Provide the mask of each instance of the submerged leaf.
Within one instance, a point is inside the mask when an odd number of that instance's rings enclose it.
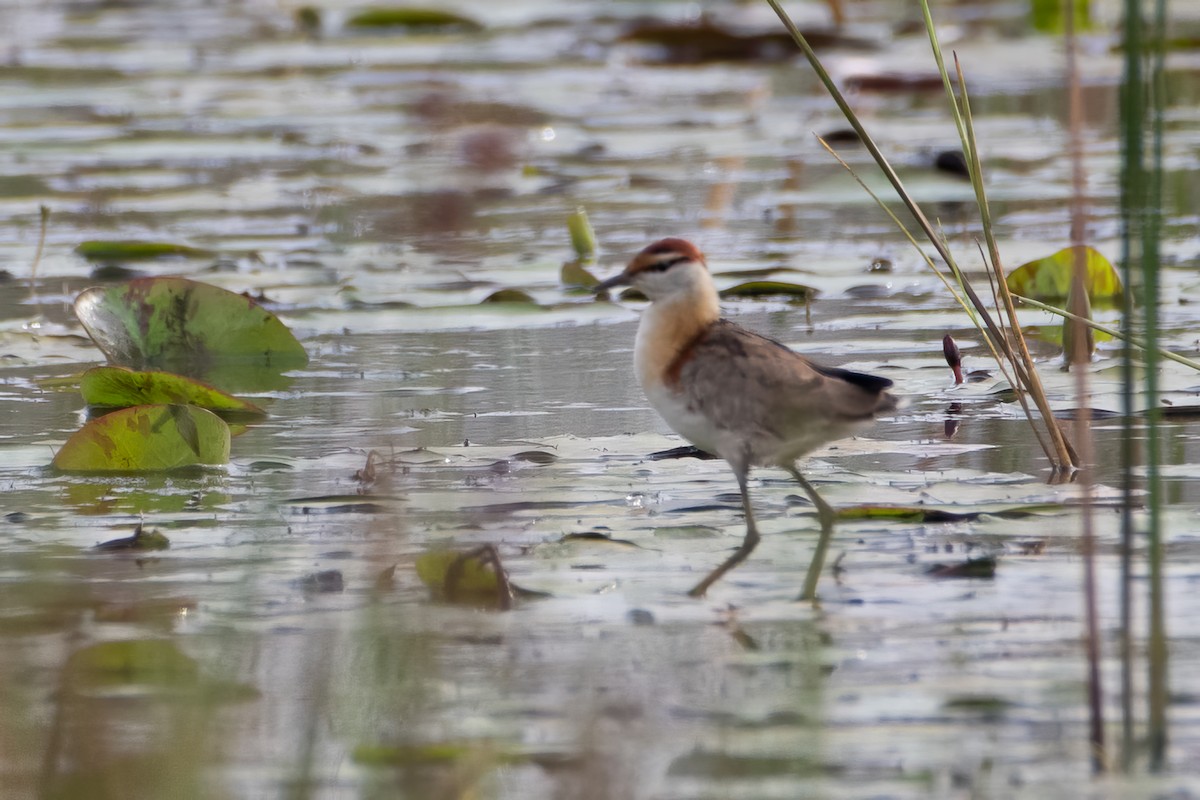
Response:
[[[118,408],[149,404],[185,404],[197,406],[216,412],[235,412],[254,415],[264,415],[262,409],[252,403],[235,397],[197,380],[172,373],[157,371],[135,371],[122,367],[102,366],[90,369],[81,377],[80,390],[86,403],[91,407]]]
[[[200,375],[217,363],[233,362],[283,370],[303,366],[308,362],[305,350],[281,321],[249,298],[220,288],[181,278],[139,278],[114,287],[85,289],[77,298],[73,308],[84,328],[113,364],[141,368],[165,368]]]
[[[68,660],[64,672],[65,684],[74,689],[93,689],[137,684],[164,687],[192,686],[200,676],[196,662],[180,650],[176,644],[166,640],[146,640],[118,641],[104,642],[86,647],[73,653]]]
[[[155,404],[130,407],[89,421],[66,441],[52,461],[52,467],[69,472],[156,472],[200,465],[217,465],[228,463],[230,451],[230,431],[228,425],[212,412],[193,406]]]
[[[177,257],[201,258],[213,256],[212,251],[175,243],[133,240],[89,240],[82,243],[76,247],[75,252],[88,260],[146,260],[165,257]]]
[[[1119,301],[1122,295],[1122,287],[1120,278],[1113,266],[1104,256],[1091,247],[1080,245],[1062,249],[1048,257],[1031,261],[1018,267],[1009,274],[1006,280],[1009,290],[1017,294],[1047,302],[1066,300],[1069,293],[1075,260],[1076,252],[1081,251],[1085,258],[1085,284],[1090,301]]]

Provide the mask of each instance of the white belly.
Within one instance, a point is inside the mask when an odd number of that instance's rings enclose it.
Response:
[[[681,396],[660,384],[643,387],[649,403],[659,414],[671,429],[702,450],[717,455],[723,455],[719,432],[707,417],[697,413],[689,411]]]

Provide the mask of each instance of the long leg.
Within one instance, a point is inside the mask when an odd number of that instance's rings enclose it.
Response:
[[[747,558],[756,547],[760,539],[757,529],[747,486],[748,468],[740,468],[734,467],[740,489],[744,510],[747,528],[744,540],[740,547],[724,562],[711,572],[687,594],[692,597],[702,597],[710,586],[718,580],[727,572]]]
[[[816,507],[821,527],[819,538],[807,572],[802,592],[798,597],[797,601],[815,601],[817,585],[822,571],[831,539],[835,515],[833,510],[819,495],[814,488],[800,473],[794,465],[785,468],[800,485]]]

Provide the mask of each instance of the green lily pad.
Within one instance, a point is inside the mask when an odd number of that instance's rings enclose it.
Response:
[[[135,371],[122,367],[102,366],[90,369],[81,377],[80,390],[85,401],[90,407],[119,408],[150,404],[182,404],[198,406],[212,411],[259,416],[266,414],[257,405],[230,395],[205,383],[173,373],[157,371]]]
[[[92,338],[113,364],[138,368],[167,369],[192,375],[202,374],[219,364],[231,363],[286,369],[304,366],[308,359],[303,347],[279,319],[247,297],[217,287],[177,277],[139,278],[113,287],[86,289],[73,304],[76,315]]]
[[[200,465],[215,465],[228,463],[230,451],[230,431],[228,425],[212,412],[195,406],[154,404],[131,407],[88,421],[83,428],[71,436],[53,459],[52,466],[62,471],[95,473],[118,472],[156,472]]]
[[[1016,268],[1008,276],[1006,280],[1009,290],[1017,294],[1045,302],[1063,301],[1068,297],[1074,266],[1076,247],[1067,247],[1048,257],[1031,261]],[[1116,302],[1120,300],[1123,291],[1120,278],[1113,266],[1104,256],[1091,247],[1080,245],[1079,249],[1085,254],[1085,283],[1090,300],[1094,303],[1100,301]]]
[[[532,304],[536,305],[536,300],[529,294],[523,290],[508,288],[504,288],[496,291],[490,294],[481,301],[481,303],[509,303]]]
[[[457,590],[461,597],[471,597],[494,598],[499,590],[499,582],[495,570],[482,559],[475,557],[464,557],[463,553],[451,550],[435,550],[424,554],[416,560],[415,567],[418,577],[435,595],[442,599],[449,571],[456,563],[460,565],[461,572],[457,580]]]
[[[563,263],[560,273],[560,281],[564,286],[592,288],[601,282],[585,267],[581,261],[575,260]]]
[[[793,297],[799,299],[810,299],[816,295],[816,289],[804,285],[780,281],[756,280],[738,284],[720,291],[720,296],[724,298],[735,297],[760,297],[783,296]]]
[[[134,240],[89,240],[82,243],[76,247],[75,252],[88,260],[147,260],[166,257],[204,258],[213,256],[212,251],[176,243]]]
[[[371,7],[352,15],[346,22],[347,27],[370,28],[405,27],[410,28],[460,28],[470,30],[482,30],[483,26],[473,19],[444,10],[431,8],[405,8]]]

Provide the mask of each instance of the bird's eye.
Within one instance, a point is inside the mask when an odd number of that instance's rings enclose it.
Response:
[[[645,268],[649,271],[658,272],[662,272],[675,265],[684,261],[688,260],[686,256],[675,256],[649,265]]]

